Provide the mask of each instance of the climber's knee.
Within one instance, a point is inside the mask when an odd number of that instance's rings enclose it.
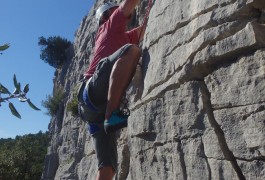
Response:
[[[140,48],[136,45],[131,45],[128,50],[128,54],[133,57],[134,57],[134,59],[138,61],[140,58],[142,54],[142,52]]]

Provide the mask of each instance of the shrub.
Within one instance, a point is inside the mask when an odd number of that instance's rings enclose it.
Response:
[[[48,112],[46,114],[52,117],[55,116],[59,108],[59,106],[63,101],[63,97],[64,99],[65,94],[62,89],[60,89],[56,91],[55,92],[53,96],[49,95],[48,95],[46,100],[44,101],[42,101],[42,106],[46,108]]]
[[[72,113],[72,115],[77,116],[78,116],[79,112],[78,111],[78,102],[77,97],[74,97],[67,105],[67,111]]]
[[[63,62],[67,60],[66,50],[71,44],[71,42],[66,39],[59,36],[54,36],[50,37],[47,39],[42,36],[38,38],[40,39],[39,40],[38,45],[41,46],[41,51],[40,58],[43,60],[51,66],[55,68],[58,68],[62,66]]]
[[[47,149],[49,141],[49,136],[48,132],[44,133],[40,132],[36,134],[31,134],[20,136],[18,136],[14,139],[9,138],[7,139],[0,138],[0,180],[34,180],[41,179],[43,168],[45,156],[47,153]]]
[[[66,109],[67,111],[72,113],[72,115],[77,116],[79,115],[78,108],[78,91],[80,87],[82,84],[83,83],[78,83],[73,89],[72,91],[73,95],[73,97],[71,101],[67,104],[67,109]]]

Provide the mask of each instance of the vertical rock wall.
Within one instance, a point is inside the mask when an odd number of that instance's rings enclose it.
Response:
[[[265,29],[265,0],[153,0],[153,6],[151,10],[145,37],[142,47],[144,51],[142,61],[142,67],[138,67],[134,80],[128,91],[130,98],[131,115],[129,119],[128,128],[121,131],[118,143],[119,159],[119,170],[115,179],[124,180],[131,180],[152,179],[156,180],[215,179],[260,179],[265,179]],[[88,180],[95,179],[97,168],[97,163],[91,137],[87,134],[85,125],[78,117],[74,117],[64,109],[72,97],[72,89],[87,67],[92,56],[92,51],[96,29],[94,18],[96,8],[105,1],[98,0],[87,16],[82,21],[76,35],[73,58],[69,59],[57,73],[54,81],[55,89],[62,85],[68,95],[55,117],[53,117],[49,126],[51,138],[42,179],[73,179]],[[138,8],[136,24],[143,19],[147,0],[143,0]]]

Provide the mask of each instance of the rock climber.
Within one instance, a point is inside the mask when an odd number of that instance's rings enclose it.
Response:
[[[124,113],[120,108],[121,100],[125,92],[127,87],[131,81],[135,72],[137,65],[141,56],[141,50],[138,46],[139,41],[142,41],[146,26],[146,22],[130,31],[127,27],[135,8],[139,4],[140,0],[125,0],[119,5],[112,2],[104,3],[96,12],[96,20],[99,26],[96,38],[93,58],[87,70],[84,75],[86,80],[84,82],[82,87],[79,92],[78,97],[80,105],[80,113],[83,120],[87,122],[89,131],[92,136],[98,161],[98,168],[97,179],[103,179],[105,180],[114,178],[117,168],[117,158],[116,131],[127,126],[128,113]]]

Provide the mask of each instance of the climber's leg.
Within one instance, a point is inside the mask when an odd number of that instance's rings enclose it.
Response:
[[[106,120],[110,118],[112,112],[117,109],[119,108],[122,97],[124,94],[127,87],[131,81],[135,72],[138,63],[141,56],[141,50],[138,46],[134,45],[132,45],[117,61],[114,65],[111,72],[109,86],[108,96],[108,100],[105,117]]]
[[[102,129],[101,131],[93,135],[93,140],[96,153],[98,161],[98,171],[97,180],[106,179],[106,180],[110,179],[111,180],[115,174],[117,170],[117,162],[118,158],[117,149],[117,137],[116,133],[106,134],[104,130]]]
[[[105,167],[101,168],[98,172],[96,179],[97,180],[112,180],[115,174],[115,172],[114,172],[112,167]]]

